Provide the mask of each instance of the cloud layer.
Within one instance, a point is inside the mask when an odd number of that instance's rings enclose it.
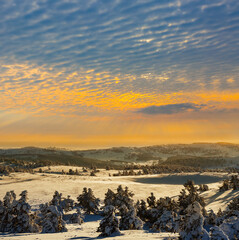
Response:
[[[203,107],[205,107],[205,105],[199,105],[191,103],[181,103],[177,104],[170,104],[158,106],[149,106],[141,109],[136,112],[153,115],[160,114],[170,114],[181,113],[191,111],[197,111],[201,109]]]
[[[142,142],[146,133],[152,131],[152,136],[158,127],[162,130],[168,121],[180,116],[182,122],[189,120],[182,131],[173,122],[167,129],[168,133],[175,130],[184,133],[188,128],[188,133],[192,132],[195,121],[202,120],[197,125],[198,129],[202,129],[206,121],[209,129],[213,128],[215,120],[221,119],[221,128],[233,133],[233,129],[239,127],[236,123],[239,106],[239,0],[136,0],[132,1],[120,0],[10,0],[0,2],[0,133],[23,131],[28,133],[51,132],[52,136],[56,136],[56,132],[62,130],[62,136],[69,132],[79,138],[81,132],[103,136],[102,129],[107,129],[108,135],[111,127],[115,129],[114,136],[118,133],[137,137],[137,132],[143,132]],[[83,126],[74,131],[73,127],[78,121]],[[223,136],[216,128],[212,134]],[[155,119],[165,120],[159,123]]]
[[[1,45],[0,57],[8,61],[14,59],[33,62],[39,65],[49,65],[57,67],[69,67],[77,71],[80,67],[102,71],[139,74],[151,72],[156,74],[183,69],[192,82],[203,78],[210,80],[214,77],[223,74],[236,71],[239,61],[237,40],[239,36],[238,12],[239,4],[237,0],[216,0],[211,3],[205,0],[190,1],[186,0],[171,0],[167,1],[143,0],[128,1],[124,0],[105,0],[73,1],[63,0],[55,1],[47,0],[43,1],[35,0],[13,0],[2,2],[0,10],[1,18],[0,25],[1,33],[0,37]]]

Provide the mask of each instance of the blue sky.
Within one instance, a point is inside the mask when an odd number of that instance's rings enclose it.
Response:
[[[0,24],[1,34],[1,59],[8,61],[30,61],[40,65],[62,66],[77,70],[81,67],[85,68],[124,73],[161,73],[166,70],[170,71],[198,69],[202,69],[204,77],[209,77],[213,74],[224,74],[229,71],[235,71],[239,61],[238,52],[239,22],[239,3],[235,0],[217,0],[209,1],[202,0],[196,1],[178,0],[160,1],[156,0],[148,1],[121,1],[115,0],[105,1],[66,1],[62,0],[56,1],[14,0],[16,1],[1,1],[1,20]],[[196,72],[194,78],[199,76]]]
[[[95,119],[114,121],[121,116],[126,122],[130,119],[147,118],[151,115],[167,115],[195,113],[195,119],[200,111],[206,122],[212,113],[238,113],[239,63],[239,1],[233,0],[106,0],[0,0],[0,83],[1,103],[0,114],[6,123],[0,127],[0,131],[18,131],[20,124],[22,129],[29,129],[18,118],[29,121],[28,125],[37,127],[41,118],[38,114],[45,115],[49,120],[48,124],[53,121],[51,117],[66,118],[70,121],[78,117],[80,122]],[[64,124],[59,120],[59,126],[62,136],[70,131],[68,127],[64,128]],[[102,135],[98,127],[94,131]],[[137,135],[135,130],[128,134]],[[79,137],[81,133],[76,133],[75,138]],[[235,121],[235,117],[230,117],[231,121]],[[188,115],[181,118],[187,120]]]

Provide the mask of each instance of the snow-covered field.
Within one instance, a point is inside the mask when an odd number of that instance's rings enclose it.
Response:
[[[70,195],[75,200],[78,195],[82,193],[83,187],[92,188],[94,195],[103,201],[105,194],[110,187],[114,192],[119,185],[126,186],[134,193],[134,200],[146,199],[152,191],[157,198],[169,196],[173,197],[178,195],[183,187],[178,180],[181,178],[185,179],[185,174],[177,174],[177,177],[171,178],[170,185],[165,182],[159,184],[155,183],[155,178],[166,178],[170,179],[170,175],[166,174],[150,176],[109,177],[109,173],[114,174],[113,170],[109,171],[101,170],[96,177],[86,176],[64,175],[53,173],[37,173],[33,174],[27,173],[13,173],[9,176],[0,176],[0,199],[2,200],[6,192],[12,190],[18,195],[24,190],[28,190],[29,202],[33,209],[38,207],[39,204],[47,202],[51,200],[53,195],[56,190],[62,193],[64,198]],[[68,232],[49,234],[18,234],[0,235],[0,239],[10,239],[14,240],[21,239],[30,239],[28,240],[43,239],[97,239],[99,233],[96,231],[100,221],[101,217],[100,216],[86,216],[82,225],[72,224],[67,224]],[[205,198],[207,204],[206,209],[212,209],[216,211],[220,208],[225,208],[229,201],[239,195],[238,191],[229,190],[224,192],[219,192],[218,188],[220,184],[220,179],[226,178],[228,174],[216,173],[189,173],[188,179],[196,177],[196,181],[202,179],[209,182],[209,191],[201,193]],[[168,237],[176,237],[176,235],[165,233],[157,233],[146,229],[144,230],[122,231],[122,235],[110,237],[107,239],[164,239]],[[58,166],[56,167],[51,167],[51,171],[55,172],[59,172],[63,169],[67,172],[70,167],[64,167]],[[140,180],[147,179],[146,182]]]

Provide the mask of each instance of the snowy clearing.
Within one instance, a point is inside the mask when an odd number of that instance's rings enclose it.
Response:
[[[101,170],[96,177],[54,174],[46,173],[37,173],[33,174],[27,173],[13,173],[8,176],[2,176],[0,182],[0,199],[2,199],[7,191],[14,190],[18,196],[24,190],[28,190],[29,202],[33,210],[38,208],[39,204],[47,202],[51,200],[55,190],[59,191],[65,196],[70,195],[74,200],[82,191],[83,187],[92,188],[96,197],[100,198],[101,202],[103,201],[105,194],[109,188],[114,191],[119,185],[126,186],[134,193],[134,200],[145,199],[153,192],[156,198],[165,197],[176,197],[184,186],[179,181],[180,177],[184,180],[188,177],[200,179],[200,176],[206,184],[207,182],[210,190],[202,193],[207,203],[206,210],[212,209],[216,211],[220,208],[224,208],[233,198],[239,195],[238,191],[229,190],[224,192],[219,192],[218,188],[221,184],[220,180],[227,177],[227,174],[218,173],[172,174],[165,174],[149,176],[135,176],[109,177],[109,173],[114,173],[114,171]],[[4,234],[0,235],[0,239],[27,239],[31,240],[40,239],[98,239],[99,234],[96,230],[102,217],[91,215],[85,217],[83,225],[71,224],[67,224],[68,232],[64,232],[51,234]],[[147,229],[139,230],[121,231],[122,235],[109,237],[108,239],[135,239],[139,240],[148,239],[164,239],[170,237],[177,237],[177,235],[168,233],[158,233]],[[59,172],[63,169],[66,171],[71,167],[56,166],[51,168],[52,171]],[[155,184],[155,179],[163,179],[162,183]],[[170,179],[170,184],[165,184],[167,179]],[[142,180],[147,182],[143,184]]]

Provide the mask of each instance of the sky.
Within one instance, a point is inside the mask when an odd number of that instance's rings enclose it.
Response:
[[[38,146],[50,147],[89,148],[119,146],[139,146],[175,143],[210,142],[239,142],[239,0],[80,0],[0,0],[0,146],[5,147]]]

